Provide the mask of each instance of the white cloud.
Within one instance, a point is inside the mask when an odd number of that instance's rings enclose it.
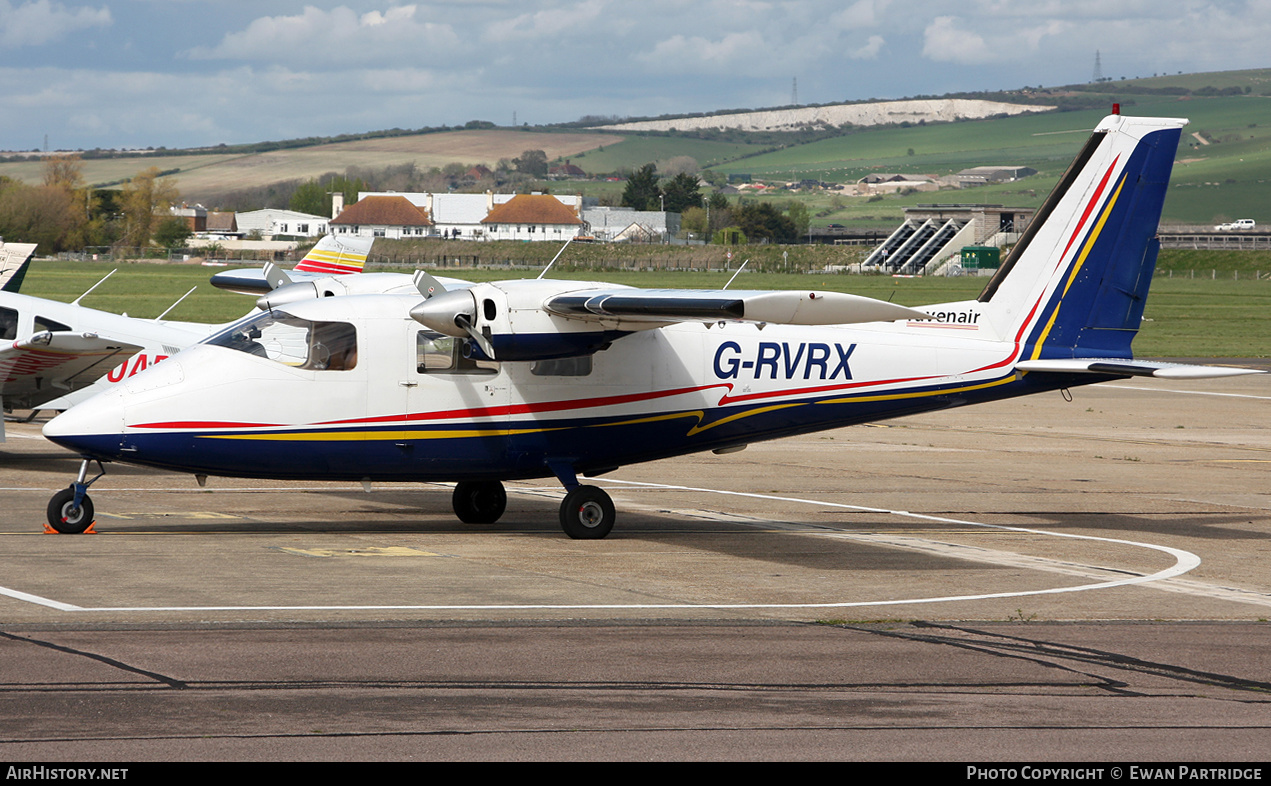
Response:
[[[971,29],[972,25],[957,17],[941,16],[934,19],[924,30],[923,56],[937,62],[947,62],[964,65],[974,65],[998,62],[1017,62],[1028,58],[1042,47],[1043,42],[1049,38],[1060,39],[1075,27],[1071,22],[1057,20],[1046,20],[1033,26],[1003,25],[994,20],[987,20]],[[1057,41],[1058,46],[1075,43],[1084,48],[1091,48],[1087,38],[1076,41]],[[983,29],[988,38],[979,33]]]
[[[855,4],[831,16],[831,21],[834,26],[842,29],[853,30],[865,27],[875,27],[879,25],[885,12],[890,4],[890,0],[858,0]]]
[[[924,32],[924,43],[922,55],[928,59],[940,62],[950,62],[960,64],[975,64],[989,62],[994,58],[984,39],[976,33],[959,27],[960,19],[950,16],[943,16],[935,18]]]
[[[745,74],[768,68],[770,64],[764,65],[770,50],[760,33],[754,30],[726,34],[714,40],[698,36],[688,37],[678,34],[657,43],[652,50],[638,55],[637,59],[649,66],[653,71],[683,73],[698,69],[718,73],[740,68]]]
[[[877,59],[882,48],[885,44],[884,37],[877,35],[871,35],[867,43],[863,46],[851,51],[848,57],[858,60],[872,60]]]
[[[299,65],[338,67],[352,63],[379,62],[394,58],[416,60],[435,59],[457,48],[460,40],[449,24],[426,21],[416,5],[390,7],[386,11],[373,10],[360,15],[345,5],[328,10],[307,5],[299,15],[262,17],[254,20],[243,30],[226,34],[218,46],[193,48],[186,53],[191,59],[223,59],[245,61],[278,62]]]
[[[0,0],[0,47],[36,46],[57,40],[73,31],[95,27],[109,27],[113,21],[108,7],[97,9],[85,7],[69,10],[61,4],[43,0],[28,1],[16,7],[7,0]]]
[[[1271,28],[1269,0],[961,0],[796,0],[641,0],[296,0],[215,3],[201,0],[104,0],[0,0],[0,107],[0,147],[36,145],[47,131],[55,144],[180,146],[459,123],[474,119],[552,123],[590,114],[655,114],[786,103],[795,77],[802,100],[814,102],[1064,83],[1089,79],[1097,48],[1107,77],[1264,67]],[[35,46],[74,35],[76,46]]]
[[[515,41],[562,37],[572,35],[598,21],[609,11],[606,0],[585,0],[576,4],[546,8],[536,12],[521,14],[509,19],[496,19],[483,26],[482,38],[491,43],[506,43]],[[619,12],[615,17],[622,18]]]

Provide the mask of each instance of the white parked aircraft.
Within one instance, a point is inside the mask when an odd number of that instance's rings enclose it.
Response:
[[[63,410],[162,361],[233,323],[212,324],[140,319],[84,307],[79,304],[87,292],[71,304],[0,290],[0,405],[5,409],[46,409]],[[344,274],[362,270],[360,264],[338,268],[331,259],[347,259],[355,250],[363,263],[374,239],[359,239],[352,250],[347,243],[325,235],[291,273],[303,282],[293,283],[287,272],[269,268],[279,285],[291,284],[286,293],[291,297],[389,291],[397,287],[414,292],[410,277],[399,274],[366,274],[348,278]],[[7,271],[17,283],[21,281],[35,244],[0,244],[0,271]],[[256,271],[228,271],[241,277],[242,291],[255,292],[253,278],[267,293],[266,274]],[[317,274],[315,270],[324,265],[340,272]],[[3,425],[0,421],[0,443],[4,440]],[[21,252],[21,262],[12,263]]]
[[[578,481],[628,464],[699,451],[733,452],[750,442],[1133,376],[1195,377],[1250,373],[1243,370],[1135,361],[1130,348],[1141,319],[1158,248],[1156,229],[1184,120],[1113,116],[1101,122],[1005,263],[977,299],[914,309],[838,293],[644,290],[607,284],[536,279],[479,284],[460,290],[305,299],[270,304],[259,314],[63,414],[45,426],[44,435],[84,457],[79,478],[49,502],[49,524],[62,532],[83,531],[92,521],[89,462],[122,461],[194,474],[304,480],[458,481],[451,501],[464,522],[494,522],[506,507],[502,480],[556,477],[568,491],[559,511],[562,527],[571,538],[604,538],[615,524],[614,504],[602,489]]]

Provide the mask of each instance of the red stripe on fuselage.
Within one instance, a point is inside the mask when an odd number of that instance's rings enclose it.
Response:
[[[891,385],[935,379],[937,375],[919,377],[862,381],[833,385],[755,393],[737,396],[729,396],[734,383],[721,383],[663,391],[586,399],[532,403],[474,409],[466,409],[326,421],[304,425],[309,426],[346,426],[390,423],[449,420],[460,418],[484,418],[554,412],[573,409],[586,409],[631,403],[700,392],[714,388],[724,388],[726,392],[721,397],[717,406],[788,396],[824,394],[828,392],[883,385]],[[202,421],[170,421],[134,425],[135,428],[161,429],[246,429],[296,427],[296,424],[280,424]]]

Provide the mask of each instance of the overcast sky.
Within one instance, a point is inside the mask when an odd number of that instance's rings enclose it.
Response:
[[[373,130],[461,124],[477,118],[501,125],[571,121],[585,115],[637,116],[789,104],[796,78],[800,104],[1088,82],[1100,51],[1103,76],[1113,77],[1270,67],[1271,0],[857,0],[694,0],[447,0],[406,4],[382,0],[304,3],[287,0],[0,0],[0,150],[52,149],[214,145]]]

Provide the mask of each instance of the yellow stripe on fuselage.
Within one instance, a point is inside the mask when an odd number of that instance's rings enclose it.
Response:
[[[392,441],[504,437],[568,430],[574,426],[559,427],[446,430],[388,430],[333,432],[282,432],[247,434],[203,434],[199,438],[255,441],[338,442],[365,441]],[[758,407],[733,414],[703,425],[706,413],[703,409],[630,418],[585,426],[582,428],[599,428],[645,424],[685,418],[694,418],[698,421],[685,436],[693,436],[725,424],[766,413],[813,404],[833,404],[869,402],[941,396],[995,387],[1015,381],[1013,375],[989,382],[952,388],[870,396],[853,396],[810,402],[789,402]]]

